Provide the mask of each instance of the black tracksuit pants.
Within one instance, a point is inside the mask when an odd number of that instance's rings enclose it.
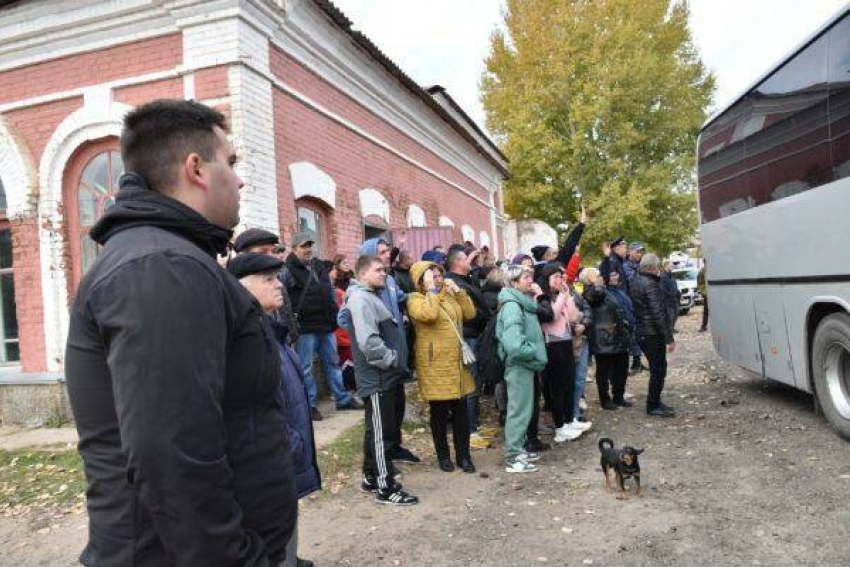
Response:
[[[387,428],[387,435],[392,442],[393,450],[392,457],[395,457],[395,451],[402,446],[402,426],[406,408],[406,394],[403,380],[399,380],[394,389],[395,395],[395,418],[393,421],[394,426],[391,430]]]
[[[376,483],[380,490],[394,489],[395,485],[395,469],[392,462],[392,456],[397,448],[392,437],[396,427],[397,413],[397,401],[398,393],[394,387],[386,391],[372,394],[363,399],[365,407],[365,429],[364,440],[363,473],[366,480]]]
[[[535,372],[533,380],[534,382],[534,389],[532,402],[533,408],[531,418],[527,430],[527,442],[539,441],[539,427],[540,407],[539,403],[541,395],[541,377],[539,372]]]
[[[643,351],[646,355],[649,362],[650,377],[648,390],[647,403],[647,409],[650,410],[659,407],[667,371],[667,356],[666,345],[663,339],[656,335],[647,335],[639,338],[639,342]]]
[[[548,396],[555,427],[559,428],[573,421],[573,405],[575,389],[576,367],[572,341],[559,341],[548,343],[546,348],[548,361],[543,373],[543,383],[548,391]]]
[[[623,353],[611,354],[596,354],[596,380],[600,403],[605,403],[612,400],[616,403],[624,401],[625,388],[629,370],[629,352]],[[609,391],[609,382],[610,384],[610,394]]]
[[[433,440],[438,459],[443,460],[451,460],[447,436],[448,425],[451,421],[456,461],[460,462],[470,458],[470,433],[467,403],[465,397],[461,399],[429,402],[430,410],[430,423]]]

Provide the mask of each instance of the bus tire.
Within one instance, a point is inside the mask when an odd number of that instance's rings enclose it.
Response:
[[[812,345],[812,365],[813,383],[817,405],[832,427],[846,440],[850,440],[850,315],[843,313],[835,313],[823,319],[817,327]]]

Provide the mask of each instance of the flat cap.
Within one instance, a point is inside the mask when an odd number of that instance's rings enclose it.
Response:
[[[234,241],[234,249],[238,254],[254,246],[269,244],[278,244],[279,240],[278,236],[271,232],[263,229],[256,228],[252,228],[244,231],[238,235]]]
[[[314,243],[316,242],[316,236],[314,232],[310,230],[306,230],[294,234],[291,238],[291,245],[293,248],[307,243],[309,242]]]
[[[238,279],[254,274],[258,274],[272,272],[277,272],[285,263],[274,256],[255,253],[246,253],[233,257],[228,263],[227,268],[230,273]]]

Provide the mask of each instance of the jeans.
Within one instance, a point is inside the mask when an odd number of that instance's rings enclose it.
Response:
[[[649,363],[650,376],[647,400],[647,410],[658,408],[661,403],[661,394],[664,386],[667,370],[667,358],[666,345],[661,337],[654,335],[640,336],[640,344],[648,359]]]
[[[477,363],[473,363],[470,370],[475,382],[475,391],[466,397],[466,401],[469,419],[469,431],[472,433],[476,432],[480,424],[480,415],[479,400],[482,386],[481,379],[477,370]],[[464,342],[475,352],[476,349],[477,339],[473,338],[464,338]]]
[[[590,359],[590,350],[589,343],[586,339],[576,361],[576,385],[574,394],[574,416],[581,416],[583,413],[579,406],[580,400],[584,394]]]
[[[337,407],[344,407],[352,403],[352,396],[345,388],[340,367],[335,335],[331,333],[307,333],[300,336],[295,346],[300,360],[311,407],[317,407],[317,385],[312,371],[314,353],[318,353],[323,372],[329,384]]]

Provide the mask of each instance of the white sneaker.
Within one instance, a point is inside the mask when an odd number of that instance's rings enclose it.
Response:
[[[631,400],[635,398],[636,397],[632,394],[627,392],[625,392],[623,397],[624,397],[625,400]]]
[[[589,421],[583,422],[575,420],[569,424],[573,428],[582,431],[582,432],[590,430],[592,426],[592,422]]]
[[[572,427],[571,424],[566,424],[560,428],[556,429],[555,435],[553,439],[555,443],[562,443],[576,439],[582,435],[583,431]]]
[[[527,463],[531,463],[539,461],[541,457],[539,453],[529,452],[523,452],[516,457],[517,460],[521,460]]]
[[[506,464],[505,471],[508,473],[525,473],[538,472],[539,468],[535,465],[518,458],[513,461]]]
[[[579,401],[579,408],[582,410],[587,410],[587,402],[585,398],[583,396]]]

